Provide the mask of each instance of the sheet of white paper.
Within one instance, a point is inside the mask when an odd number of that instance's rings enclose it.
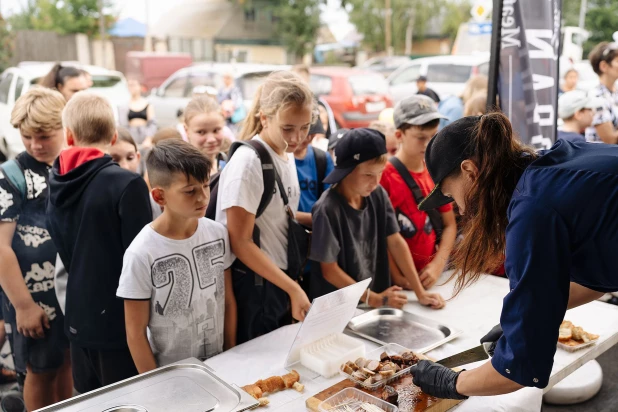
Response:
[[[367,279],[347,287],[315,299],[305,319],[300,328],[291,348],[285,363],[286,368],[300,360],[300,349],[304,346],[330,335],[342,333],[348,323],[353,317],[359,301],[363,294],[367,289],[372,279]]]

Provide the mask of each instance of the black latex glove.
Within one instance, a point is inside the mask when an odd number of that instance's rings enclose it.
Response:
[[[410,372],[413,376],[413,383],[420,388],[425,393],[432,396],[443,399],[455,399],[460,400],[469,398],[467,396],[461,395],[456,391],[456,383],[460,373],[441,365],[427,360],[422,360],[412,367]]]
[[[502,337],[503,333],[502,327],[499,323],[491,329],[485,336],[480,339],[480,343],[484,343],[488,342],[492,344],[488,350],[488,354],[493,357],[495,348],[498,340]]]

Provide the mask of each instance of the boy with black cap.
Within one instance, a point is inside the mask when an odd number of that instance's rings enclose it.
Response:
[[[427,293],[420,282],[407,246],[399,231],[394,211],[386,193],[379,184],[380,178],[387,160],[385,138],[380,132],[369,129],[353,129],[341,137],[335,149],[335,168],[324,181],[332,185],[317,202],[312,210],[313,222],[313,232],[310,259],[320,264],[315,266],[312,281],[313,296],[320,296],[371,277],[374,281],[361,300],[372,307],[390,306],[401,309],[408,299],[399,286],[391,286],[388,253],[392,255],[394,260],[412,286],[421,304],[437,308],[443,307],[444,302],[440,295]]]
[[[414,95],[400,102],[394,110],[394,120],[396,129],[396,136],[400,144],[399,150],[386,166],[380,182],[388,194],[395,211],[401,234],[405,240],[411,253],[422,283],[425,288],[433,286],[444,269],[455,241],[457,230],[455,216],[451,204],[445,205],[438,209],[426,212],[418,210],[418,204],[434,189],[434,184],[425,165],[424,156],[427,145],[433,136],[437,133],[440,119],[444,117],[438,111],[430,98],[420,95]],[[407,289],[411,287],[396,265],[391,264],[393,279],[396,284]]]

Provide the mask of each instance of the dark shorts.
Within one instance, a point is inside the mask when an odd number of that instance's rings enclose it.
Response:
[[[65,352],[69,347],[69,343],[68,339],[64,333],[64,317],[60,309],[56,308],[54,320],[50,320],[50,329],[45,329],[45,337],[41,339],[33,339],[25,336],[17,332],[16,317],[15,309],[6,296],[2,296],[2,310],[5,320],[5,328],[14,358],[15,368],[17,372],[22,374],[26,373],[27,365],[30,365],[31,369],[34,373],[41,373],[53,371],[59,369],[63,364],[65,360]]]
[[[128,347],[120,349],[102,350],[83,348],[71,343],[70,347],[74,388],[81,394],[94,390],[137,375],[138,373]]]

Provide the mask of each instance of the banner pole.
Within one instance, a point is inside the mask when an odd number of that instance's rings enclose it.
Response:
[[[490,49],[490,55],[487,102],[487,111],[493,111],[497,106],[497,99],[500,61],[501,45],[501,23],[503,7],[503,0],[493,0],[492,21],[492,33]]]

